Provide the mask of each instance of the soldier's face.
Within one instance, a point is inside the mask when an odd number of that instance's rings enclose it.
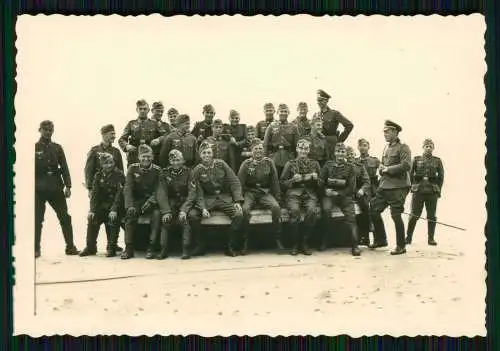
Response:
[[[369,146],[370,147],[368,143],[363,143],[365,142],[358,144],[358,151],[362,154],[367,154],[369,150]]]
[[[426,144],[423,148],[425,154],[428,155],[432,154],[433,150],[434,150],[434,146],[430,144]]]
[[[336,148],[335,151],[335,157],[338,162],[342,162],[346,161],[347,156],[347,152],[345,149],[341,148]]]
[[[184,122],[186,123],[182,123],[177,126],[177,128],[183,132],[185,132],[189,131],[190,127],[190,122]]]
[[[151,165],[152,161],[152,154],[148,153],[144,154],[139,155],[139,161],[141,166],[144,167],[148,167]]]
[[[183,165],[184,161],[182,158],[176,157],[171,159],[170,158],[169,162],[172,167],[176,169],[178,169]]]
[[[258,144],[252,148],[252,153],[253,157],[258,158],[262,158],[264,154],[264,149],[262,144]]]
[[[275,113],[275,109],[273,108],[266,108],[264,112],[266,117],[268,118],[266,119],[272,119]]]
[[[296,150],[297,150],[298,157],[307,157],[310,151],[310,147],[305,145],[300,145],[302,146],[298,146]]]
[[[317,99],[317,103],[320,109],[322,109],[326,107],[327,105],[328,100],[324,99]]]
[[[355,155],[354,150],[350,149],[349,148],[346,152],[346,156],[347,160],[351,162],[354,161],[355,157]]]
[[[286,121],[288,117],[289,114],[287,110],[283,110],[279,111],[279,117],[280,121]]]
[[[115,140],[116,139],[116,135],[115,131],[111,131],[104,134],[103,133],[103,138],[105,142],[110,143],[112,144]]]
[[[384,128],[384,137],[387,142],[391,142],[397,138],[397,131],[393,128]]]
[[[175,122],[178,115],[179,114],[173,113],[172,113],[168,115],[169,121],[171,125],[175,126],[176,122]]]
[[[230,118],[230,122],[232,125],[236,125],[239,124],[240,120],[240,116],[238,115],[234,116],[231,116]]]
[[[148,105],[141,105],[137,107],[136,110],[140,118],[146,118],[149,111],[150,110]]]
[[[205,149],[200,152],[200,157],[203,162],[210,162],[213,158],[213,151],[211,147]]]
[[[157,108],[153,110],[152,109],[153,118],[157,119],[155,120],[160,120],[162,118],[164,111],[164,109],[162,108]]]
[[[323,123],[320,121],[316,122],[312,124],[312,129],[315,131],[321,131],[323,127]]]
[[[54,128],[49,126],[45,126],[45,127],[39,129],[39,131],[41,135],[41,137],[45,139],[49,139],[52,137],[54,130]]]
[[[212,121],[215,115],[215,112],[213,111],[207,111],[203,112],[203,114],[206,120]]]
[[[251,131],[247,132],[247,134],[248,140],[252,140],[256,137],[255,132]]]
[[[216,125],[214,126],[213,127],[213,133],[214,135],[218,135],[222,134],[223,128],[223,126],[221,125]]]
[[[308,108],[306,107],[299,107],[298,110],[299,117],[306,117],[308,113]]]

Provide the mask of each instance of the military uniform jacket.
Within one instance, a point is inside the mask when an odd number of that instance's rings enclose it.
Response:
[[[130,165],[127,172],[124,192],[125,208],[127,209],[149,201],[153,204],[157,204],[156,197],[156,192],[161,176],[161,168],[153,163],[148,169],[141,168],[139,163],[137,163]]]
[[[192,167],[196,163],[197,155],[197,141],[195,136],[189,133],[183,135],[177,130],[167,135],[163,141],[161,151],[159,157],[159,162],[161,167],[166,168],[169,164],[169,154],[171,150],[176,149],[182,153],[187,167]]]
[[[321,171],[321,176],[320,176],[324,190],[331,189],[338,192],[340,197],[353,197],[356,190],[356,170],[354,164],[346,162],[344,163],[337,163],[331,160],[326,162]]]
[[[355,160],[353,164],[355,172],[356,178],[355,177],[356,183],[355,190],[357,191],[361,189],[366,193],[364,194],[369,194],[371,190],[371,185],[370,178],[366,169],[362,163],[356,160]]]
[[[148,118],[142,119],[138,118],[128,122],[121,137],[119,138],[118,142],[121,149],[126,153],[126,148],[127,144],[137,147],[142,144],[146,144],[149,146],[152,140],[157,138],[162,135],[162,130],[157,121],[154,121]]]
[[[65,186],[69,188],[72,186],[71,179],[64,151],[61,145],[53,142],[40,139],[35,145],[35,190],[47,190],[52,191],[61,189]]]
[[[92,147],[89,152],[88,152],[84,171],[85,175],[85,184],[88,190],[91,190],[95,174],[101,170],[100,162],[99,157],[101,153],[108,153],[112,155],[115,163],[116,167],[123,172],[124,172],[123,160],[119,149],[111,145],[107,146],[102,143]]]
[[[320,173],[321,171],[318,161],[307,158],[297,158],[287,162],[283,170],[281,177],[281,183],[286,191],[287,196],[299,196],[306,193],[310,196],[316,196],[321,185]],[[292,179],[295,174],[305,175],[311,173],[316,173],[318,176],[317,180],[309,179],[311,180],[303,180],[299,182],[294,182]]]
[[[265,157],[263,159],[258,161],[252,158],[245,160],[242,164],[238,173],[238,177],[245,192],[249,191],[264,195],[270,192],[279,203],[281,197],[280,190],[280,185],[277,171],[273,161],[269,158]]]
[[[310,142],[310,150],[309,157],[320,162],[328,160],[330,153],[326,145],[326,141],[324,136],[319,135],[310,133],[310,134],[301,138]]]
[[[271,126],[267,127],[263,143],[265,155],[269,157],[274,161],[276,166],[280,167],[284,167],[285,163],[296,157],[296,147],[298,140],[298,133],[297,126],[291,123],[286,122],[281,124],[280,123],[278,133],[274,133]]]
[[[173,131],[173,129],[170,124],[164,121],[160,120],[159,121],[153,120],[153,121],[157,123],[158,127],[158,131],[160,135],[161,136],[165,136],[169,134]]]
[[[246,139],[243,144],[241,150],[241,159],[244,160],[249,158],[252,157],[252,153],[250,149],[251,140]]]
[[[413,161],[410,171],[410,179],[412,186],[412,191],[424,194],[436,194],[440,195],[442,186],[444,181],[444,168],[441,159],[435,156],[416,156]]]
[[[379,183],[378,174],[378,170],[380,165],[380,161],[378,158],[371,156],[361,156],[357,158],[356,157],[356,161],[364,166],[367,172],[370,179],[371,187],[373,194],[376,189]]]
[[[298,130],[299,138],[306,136],[308,136],[311,132],[311,124],[310,126],[311,121],[309,119],[305,118],[297,117],[296,119],[291,122],[296,125]]]
[[[381,164],[388,167],[387,173],[380,176],[379,187],[383,189],[389,189],[408,188],[410,187],[409,172],[412,164],[410,148],[398,139],[393,145],[387,145],[384,151]]]
[[[125,177],[123,171],[115,167],[112,171],[107,174],[101,170],[95,174],[92,184],[90,200],[90,212],[96,213],[103,210],[117,212],[123,209],[123,190],[125,183]]]
[[[272,120],[263,120],[257,123],[256,128],[256,137],[262,140],[264,140],[265,135],[267,128],[274,120],[275,119],[270,119]]]
[[[236,165],[235,156],[235,151],[231,143],[221,136],[215,137],[211,136],[206,139],[212,146],[213,154],[214,159],[219,159],[224,161],[234,170]]]
[[[157,200],[162,215],[169,213],[172,213],[172,208],[174,208],[180,212],[188,213],[195,199],[196,191],[190,191],[191,183],[191,171],[188,167],[184,166],[177,170],[170,166],[162,170],[161,178],[157,190]]]
[[[247,129],[246,124],[236,124],[238,125],[225,124],[224,127],[224,133],[228,134],[236,139],[235,152],[239,155],[240,155],[244,145],[245,145],[247,137]]]
[[[211,208],[217,199],[220,198],[228,202],[243,202],[241,183],[232,169],[222,160],[214,159],[212,165],[206,166],[203,164],[198,164],[193,170],[193,183],[196,187],[197,191],[197,206],[203,209],[207,209]]]
[[[337,141],[344,142],[347,138],[351,132],[354,126],[352,122],[345,117],[338,111],[327,107],[325,111],[316,112],[315,116],[319,116],[323,121],[323,133],[329,143],[335,145]],[[338,134],[338,127],[340,123],[344,129],[342,133]]]
[[[212,135],[212,122],[209,123],[205,120],[201,121],[196,122],[191,133],[197,140],[200,135],[205,139]]]

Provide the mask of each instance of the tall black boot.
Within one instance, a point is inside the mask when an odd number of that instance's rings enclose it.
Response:
[[[109,237],[107,247],[106,257],[115,257],[117,253],[117,243],[120,229],[120,225],[109,225]]]
[[[388,246],[386,232],[384,223],[380,213],[376,213],[372,214],[372,220],[374,228],[374,241],[369,247],[370,249],[374,249]]]
[[[412,215],[411,215],[409,220],[408,223],[407,233],[405,242],[407,243],[405,244],[411,244],[414,231],[416,227],[416,224],[418,219],[416,216]]]
[[[303,254],[308,256],[312,255],[312,251],[309,246],[309,242],[312,231],[314,227],[310,225],[304,225],[303,230],[302,250],[302,252]]]
[[[320,247],[317,249],[320,251],[325,251],[328,247],[329,232],[329,228],[328,224],[330,223],[330,219],[328,217],[328,213],[323,213],[322,216],[323,220],[322,220],[320,232],[321,234],[321,240]]]
[[[290,235],[292,239],[292,247],[290,253],[290,254],[294,256],[298,254],[299,242],[299,223],[291,223],[290,226]]]
[[[191,240],[191,230],[189,225],[187,222],[182,224],[182,231],[183,229],[182,236],[182,252],[181,259],[190,259],[190,255],[189,248]]]
[[[391,250],[391,255],[398,255],[406,253],[405,244],[405,232],[404,223],[401,217],[401,214],[396,214],[391,216],[394,222],[396,234],[397,244],[396,248],[392,251]]]
[[[155,256],[154,251],[155,253],[155,244],[157,243],[159,235],[160,235],[160,217],[159,212],[154,211],[151,217],[150,223],[151,229],[150,236],[150,240],[145,257],[147,259],[153,259]]]
[[[190,220],[189,225],[190,223],[191,233],[195,240],[195,247],[191,253],[191,256],[204,256],[206,252],[206,246],[205,239],[201,234],[201,219],[197,218],[195,219]]]
[[[125,226],[125,249],[122,253],[121,255],[121,259],[129,259],[134,257],[134,234],[136,226],[133,220],[127,220]]]
[[[71,216],[66,214],[66,218],[60,219],[60,225],[62,230],[66,245],[65,254],[68,255],[77,255],[80,253],[79,252],[74,244],[73,235],[73,230]]]
[[[351,234],[351,243],[352,247],[351,248],[351,252],[353,256],[360,256],[361,254],[361,252],[358,246],[359,239],[358,236],[358,228],[355,223],[351,223],[349,227]]]
[[[160,247],[161,245],[160,251],[156,257],[157,259],[162,260],[168,257],[168,240],[169,236],[168,229],[166,225],[163,225],[161,229],[160,243]]]
[[[96,255],[97,253],[97,239],[100,227],[93,221],[95,220],[89,220],[87,224],[86,245],[86,246],[79,255],[82,257]]]
[[[435,246],[437,245],[436,241],[434,239],[436,224],[438,223],[434,222],[438,219],[436,218],[429,218],[428,223],[428,245]]]
[[[244,256],[248,254],[249,248],[249,224],[247,220],[246,219],[243,225],[243,229],[242,233],[243,239],[242,248],[240,252],[241,255]]]

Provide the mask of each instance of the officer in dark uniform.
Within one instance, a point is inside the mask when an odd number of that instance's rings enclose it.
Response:
[[[266,130],[264,138],[264,149],[265,155],[273,160],[280,176],[285,165],[288,161],[294,159],[296,155],[297,140],[299,139],[297,126],[287,121],[289,110],[287,104],[279,104],[278,109],[279,121],[271,123]]]
[[[384,223],[380,214],[389,206],[391,211],[391,216],[395,225],[397,241],[397,246],[390,254],[397,255],[406,253],[405,242],[405,230],[403,221],[401,215],[404,210],[404,204],[410,188],[409,172],[411,167],[411,153],[409,147],[405,144],[401,142],[398,136],[402,129],[399,125],[391,121],[387,120],[384,127],[384,137],[388,144],[384,150],[381,165],[379,169],[380,179],[379,186],[371,203],[372,219],[374,227],[374,242],[369,248],[387,247],[387,238]]]
[[[331,96],[321,89],[317,91],[317,101],[320,111],[314,115],[323,119],[323,134],[325,135],[329,151],[329,156],[334,157],[334,149],[337,141],[344,142],[351,132],[354,126],[352,122],[345,117],[338,111],[328,107],[328,102]],[[337,130],[340,123],[343,127],[343,132],[341,133]]]
[[[171,127],[171,132],[175,130],[177,127],[177,117],[179,114],[178,110],[174,108],[170,108],[167,112],[168,119]]]
[[[189,220],[192,231],[197,242],[196,246],[192,253],[192,256],[204,255],[205,247],[204,239],[200,235],[201,217],[209,217],[212,210],[221,210],[232,220],[228,235],[228,243],[226,253],[227,256],[236,257],[237,253],[235,249],[236,239],[236,235],[240,232],[243,219],[241,204],[244,200],[241,185],[239,179],[227,163],[220,159],[214,159],[212,146],[206,141],[203,141],[199,148],[201,163],[194,168],[192,176],[193,182],[196,187],[197,200],[196,201],[197,206],[192,208],[188,215]]]
[[[242,149],[241,156],[242,162],[247,159],[251,157],[252,157],[252,153],[250,145],[251,145],[254,139],[256,139],[256,128],[253,126],[249,125],[248,127],[247,125],[247,130],[245,143],[243,144]]]
[[[358,224],[360,235],[360,245],[370,246],[369,232],[373,232],[373,226],[371,218],[371,214],[370,203],[375,194],[379,184],[378,174],[378,170],[380,166],[380,160],[376,157],[369,155],[370,144],[366,139],[362,138],[358,140],[358,149],[360,156],[356,159],[357,163],[362,164],[366,170],[370,179],[370,189],[364,196],[358,199],[358,203],[361,209],[362,215],[358,217]]]
[[[223,135],[224,127],[223,122],[219,119],[215,119],[212,124],[212,135],[205,140],[213,147],[213,157],[216,159],[220,159],[224,161],[235,171],[236,168],[235,153],[233,146],[228,139],[228,135]]]
[[[65,251],[66,255],[77,255],[80,253],[74,245],[73,234],[72,220],[68,210],[66,198],[69,198],[71,194],[71,179],[64,151],[61,145],[51,141],[54,130],[54,123],[48,120],[40,122],[39,131],[41,135],[40,139],[35,145],[35,259],[41,255],[40,246],[42,227],[47,202],[55,211],[61,227],[66,245]]]
[[[124,191],[124,197],[126,213],[125,222],[125,241],[126,247],[121,256],[122,259],[128,259],[134,257],[134,244],[133,239],[138,217],[144,214],[150,215],[150,223],[151,227],[150,244],[145,258],[150,259],[154,257],[153,246],[156,241],[160,228],[160,213],[156,198],[156,192],[161,176],[161,168],[152,163],[153,153],[151,148],[146,145],[140,145],[138,150],[139,156],[139,163],[133,164],[128,168]]]
[[[361,253],[358,246],[358,229],[356,223],[354,202],[353,200],[356,190],[356,179],[357,173],[354,164],[347,160],[347,151],[344,143],[337,143],[335,150],[335,161],[329,160],[324,166],[321,171],[321,180],[325,190],[324,196],[322,202],[323,217],[324,224],[322,232],[323,236],[322,249],[326,249],[326,239],[329,232],[330,219],[333,205],[339,206],[349,227],[351,235],[351,251],[353,256],[359,256]]]
[[[233,170],[236,172],[238,171],[242,161],[242,156],[241,154],[247,138],[247,128],[246,124],[240,124],[240,113],[231,109],[229,118],[230,122],[229,124],[225,124],[223,134],[227,134],[234,153],[235,162]]]
[[[299,102],[297,109],[298,115],[298,117],[292,122],[296,125],[298,129],[298,133],[300,138],[307,136],[311,133],[311,122],[307,117],[308,111],[308,107],[306,103],[304,102]]]
[[[424,204],[427,212],[428,234],[428,244],[433,246],[438,245],[434,239],[436,223],[436,212],[438,199],[441,195],[441,191],[444,180],[444,169],[442,161],[439,157],[433,156],[434,142],[430,139],[425,139],[423,143],[423,155],[414,158],[410,172],[411,189],[412,193],[411,214],[408,224],[406,243],[411,244],[414,231],[418,218],[421,216]]]
[[[310,125],[311,129],[309,134],[302,137],[302,139],[309,141],[310,145],[310,153],[309,157],[319,162],[321,168],[329,158],[327,145],[325,137],[322,132],[323,124],[322,120],[318,117],[314,117]]]
[[[265,103],[264,108],[265,120],[258,122],[256,126],[256,137],[262,140],[264,140],[264,138],[267,128],[274,120],[275,108],[273,104],[271,103]]]
[[[168,122],[162,121],[162,117],[164,112],[164,106],[162,102],[154,102],[152,105],[152,113],[151,120],[157,123],[159,133],[160,137],[165,136],[171,133],[173,129]],[[152,147],[154,156],[153,163],[159,165],[159,156],[161,148],[161,138],[157,138],[152,140],[150,146]]]
[[[203,106],[203,110],[204,120],[195,123],[194,127],[191,133],[193,135],[197,138],[198,145],[205,139],[212,135],[212,123],[216,113],[214,107],[210,104],[206,104],[208,105]]]
[[[163,259],[168,256],[168,235],[174,223],[179,223],[182,227],[182,259],[190,259],[189,253],[190,237],[191,236],[189,224],[187,220],[187,214],[191,208],[195,200],[196,193],[193,191],[189,192],[189,188],[191,183],[191,171],[184,163],[183,154],[178,150],[174,149],[169,152],[169,166],[162,171],[162,175],[157,192],[157,198],[162,218],[161,243],[161,251],[156,258]]]
[[[177,116],[176,125],[177,125],[176,130],[165,137],[162,143],[162,148],[160,154],[160,166],[165,169],[169,164],[169,155],[171,150],[176,149],[182,152],[185,165],[190,168],[194,167],[197,157],[197,142],[196,137],[189,132],[190,126],[190,116],[184,114]]]
[[[86,246],[79,256],[85,256],[96,255],[97,251],[97,240],[101,224],[106,223],[107,245],[107,250],[106,257],[112,257],[116,256],[117,248],[117,243],[121,220],[123,217],[123,189],[125,182],[125,177],[123,171],[116,166],[113,155],[109,153],[104,152],[99,155],[100,170],[95,174],[91,190],[90,203],[90,210],[88,216]]]
[[[318,162],[308,157],[310,150],[308,141],[301,139],[297,144],[297,158],[287,162],[281,176],[281,183],[286,192],[286,205],[289,211],[289,221],[293,243],[291,255],[298,255],[300,236],[302,236],[302,253],[306,255],[313,254],[309,248],[308,241],[316,223],[320,216],[318,204],[318,194],[321,182],[320,177],[320,167]],[[299,235],[299,223],[301,215],[301,209],[305,208],[306,212],[303,225],[302,235]]]
[[[363,163],[356,159],[354,149],[349,146],[346,147],[347,157],[347,161],[354,166],[356,184],[355,191],[353,195],[359,206],[361,213],[355,217],[358,228],[359,244],[362,245],[369,246],[370,216],[370,209],[369,205],[371,189],[370,177]]]
[[[272,212],[273,230],[275,234],[276,242],[277,246],[280,251],[284,250],[281,240],[281,210],[280,206],[281,196],[280,185],[277,171],[273,161],[270,158],[264,157],[263,145],[261,139],[254,139],[250,147],[252,153],[252,157],[244,161],[239,170],[238,174],[244,193],[243,213],[245,218],[244,239],[242,254],[245,255],[248,251],[248,238],[249,224],[251,217],[251,210],[258,204]]]
[[[139,145],[158,145],[162,134],[158,123],[148,118],[149,106],[147,102],[141,99],[136,104],[136,108],[138,115],[137,119],[129,121],[124,129],[124,131],[118,142],[121,149],[127,153],[127,167],[138,162],[138,154],[137,149]]]

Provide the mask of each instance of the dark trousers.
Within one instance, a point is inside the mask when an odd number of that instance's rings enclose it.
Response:
[[[134,251],[134,241],[133,241],[139,215],[140,211],[140,207],[138,207],[136,216],[125,216],[125,242],[127,251]],[[160,222],[161,220],[160,216],[160,212],[158,208],[154,208],[147,213],[148,216],[150,216],[150,248],[158,239],[160,228]]]
[[[353,199],[349,196],[336,196],[334,197],[324,197],[322,202],[323,218],[324,223],[323,226],[323,240],[326,240],[326,236],[329,234],[328,226],[331,222],[330,219],[332,210],[334,205],[338,205],[344,215],[344,219],[350,231],[351,237],[351,245],[354,247],[358,245],[358,230],[356,224],[356,219],[355,212],[354,203]]]
[[[409,191],[409,188],[390,189],[384,189],[378,188],[371,202],[371,211],[374,230],[374,243],[387,243],[387,237],[384,223],[380,214],[388,207],[390,207],[391,214],[395,227],[397,243],[397,247],[404,248],[405,246],[405,230],[403,221],[401,215],[404,210],[405,201]]]
[[[121,218],[119,216],[113,223],[109,219],[109,210],[101,210],[96,212],[94,218],[88,221],[87,226],[86,247],[91,250],[97,250],[97,240],[100,228],[103,223],[105,225],[107,240],[107,250],[116,249],[117,243],[120,227]]]
[[[168,241],[169,233],[175,225],[179,225],[182,229],[182,245],[184,250],[188,248],[191,242],[191,229],[189,223],[187,219],[181,223],[178,219],[179,214],[180,206],[176,206],[172,208],[172,217],[171,221],[167,222],[162,222],[161,234],[160,239],[160,244],[162,251],[166,251],[168,246]],[[174,203],[175,200],[171,200],[171,204]]]
[[[273,232],[275,233],[276,239],[279,239],[281,234],[281,210],[280,206],[274,197],[270,193],[265,194],[261,194],[251,191],[247,191],[244,196],[244,203],[242,207],[243,211],[244,219],[244,238],[248,239],[249,224],[251,217],[251,211],[257,203],[266,209],[271,210],[272,216]]]
[[[427,218],[430,221],[427,221],[428,225],[428,235],[433,236],[435,232],[436,222],[436,213],[438,197],[436,194],[427,194],[413,193],[412,197],[411,208],[411,216],[408,223],[408,229],[407,234],[411,237],[413,235],[418,219],[421,215],[424,207],[425,206]]]
[[[66,244],[66,248],[71,248],[74,246],[72,220],[68,212],[67,202],[62,189],[58,189],[54,190],[42,190],[44,191],[36,190],[35,193],[35,250],[40,251],[40,246],[42,227],[44,219],[47,202],[52,207],[56,214],[62,230],[64,239]]]
[[[366,196],[359,197],[357,200],[361,213],[356,216],[356,221],[358,228],[360,239],[360,241],[369,241],[369,236],[371,219],[370,208],[369,198],[365,195]]]
[[[318,204],[317,197],[311,196],[306,192],[305,192],[300,195],[292,195],[287,197],[287,205],[289,212],[289,225],[291,232],[292,241],[294,246],[298,246],[301,240],[303,244],[307,244],[309,238],[316,223],[320,216],[318,209]],[[302,207],[306,212],[303,224],[303,230],[299,230]]]

